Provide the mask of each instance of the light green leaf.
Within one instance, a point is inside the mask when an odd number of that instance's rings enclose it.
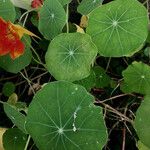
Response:
[[[146,40],[148,33],[148,22],[149,22],[146,8],[139,2],[136,0],[117,0],[101,6],[90,13],[89,18],[87,30],[87,33],[92,36],[93,41],[96,45],[98,47],[99,51],[100,54],[106,57],[113,57],[130,56],[132,55],[139,50],[140,50]]]
[[[40,10],[39,15],[40,13],[39,23],[39,27],[38,25],[39,30],[43,35],[44,37],[48,39],[52,39],[61,32],[66,22],[66,16],[65,11],[63,7],[59,2],[58,0],[45,0],[43,6]]]
[[[77,9],[79,13],[81,13],[83,15],[87,15],[93,10],[102,4],[103,0],[82,0]]]
[[[124,80],[127,85],[131,91],[131,92],[135,92],[139,93],[144,94],[148,93],[150,90],[150,66],[147,65],[141,62],[134,62],[130,65],[129,65],[127,69],[123,71],[123,74],[122,72],[124,79]]]
[[[10,1],[11,0],[0,0],[0,17],[1,17],[6,20],[8,21],[9,20],[13,22],[15,21],[15,18],[16,14],[15,9],[13,5]]]
[[[104,145],[107,139],[106,127],[105,127],[103,118],[102,109],[93,105],[94,97],[89,94],[83,87],[78,85],[63,81],[58,81],[49,83],[43,87],[44,88],[37,92],[30,105],[28,111],[26,127],[29,133],[32,137],[38,148],[42,150],[46,150],[50,148],[54,150],[64,150],[68,149],[73,150],[100,150]]]
[[[7,103],[5,103],[4,106],[4,110],[7,115],[11,120],[22,132],[27,133],[26,128],[25,130],[25,125],[26,119],[25,115],[24,115],[21,113],[19,111],[14,105],[11,105]]]
[[[25,45],[25,51],[23,55],[19,57],[14,60],[11,59],[9,55],[1,56],[0,59],[0,67],[9,72],[13,73],[17,73],[23,69],[30,64],[32,58],[32,54],[30,50],[30,43],[31,41],[29,37],[28,38],[24,38],[23,41]]]
[[[27,139],[27,135],[20,131],[20,130],[16,128],[13,128],[9,129],[4,133],[3,138],[3,145],[5,149],[6,150],[23,150],[25,146]]]
[[[150,141],[149,143],[150,135],[150,116],[149,118],[150,114],[150,95],[148,95],[144,98],[144,102],[143,100],[142,103],[138,110],[136,114],[135,124],[135,128],[137,131],[138,137],[139,135],[140,140],[143,144],[149,148],[150,148]]]
[[[63,6],[71,2],[71,0],[58,0]]]
[[[50,44],[46,55],[46,63],[48,71],[58,80],[63,80],[74,81],[82,79],[86,77],[90,74],[90,68],[94,61],[97,54],[97,49],[96,47],[91,40],[91,38],[90,36],[86,34],[76,33],[62,33],[53,39]]]
[[[138,141],[138,146],[139,150],[150,150],[150,148],[146,147],[141,141]]]
[[[28,10],[32,9],[31,4],[31,2],[34,0],[10,0],[14,6]]]

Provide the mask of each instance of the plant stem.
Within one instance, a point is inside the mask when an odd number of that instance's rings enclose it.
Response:
[[[24,150],[27,150],[31,137],[29,134],[25,147]]]
[[[66,7],[66,29],[67,31],[65,32],[69,33],[69,21],[68,23],[69,17],[69,4],[67,4]]]
[[[4,104],[6,102],[4,102],[0,100],[0,104]]]

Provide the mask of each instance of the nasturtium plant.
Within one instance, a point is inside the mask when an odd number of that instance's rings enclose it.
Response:
[[[78,12],[82,14],[83,15],[87,15],[93,10],[102,4],[103,0],[82,0],[78,7]]]
[[[150,91],[150,18],[150,5],[147,0],[44,0],[0,0],[0,121],[0,141],[0,150],[101,150],[106,149],[123,150],[127,149],[132,150],[136,149],[141,150],[146,150],[150,149],[149,138],[150,140],[150,120],[147,116],[149,115]]]
[[[27,133],[26,128],[25,130],[25,125],[26,119],[25,115],[24,115],[20,112],[19,112],[18,108],[14,105],[8,104],[10,103],[5,103],[4,106],[4,110],[7,115],[11,120],[22,132]]]
[[[87,31],[88,34],[91,35],[93,41],[96,45],[98,48],[100,55],[107,57],[113,57],[130,56],[132,55],[139,50],[143,45],[146,40],[148,33],[148,18],[147,11],[144,6],[141,5],[138,1],[134,0],[116,0],[100,7],[92,11],[89,16]]]
[[[135,92],[143,94],[145,94],[149,93],[150,89],[150,66],[147,65],[141,62],[134,62],[130,65],[129,65],[127,69],[123,71],[123,75],[125,84],[127,84],[129,89],[130,89],[131,92]]]
[[[56,78],[54,79],[61,80],[74,81],[82,79],[86,77],[90,74],[90,69],[94,61],[97,54],[97,49],[93,42],[92,41],[90,36],[86,34],[78,33],[62,33],[53,39],[50,44],[47,51],[46,56],[46,63],[48,71]]]
[[[9,129],[4,133],[3,138],[3,146],[5,149],[6,150],[23,150],[26,144],[27,139],[27,135],[20,131],[20,130],[16,128],[13,128]]]
[[[17,73],[23,69],[30,64],[30,63],[32,59],[32,53],[30,49],[30,45],[31,41],[29,37],[25,37],[21,40],[24,42],[25,46],[25,51],[23,55],[13,60],[14,59],[11,59],[9,55],[5,55],[0,57],[0,67],[7,71],[7,72],[16,73]]]
[[[15,8],[11,2],[9,1],[11,0],[1,0],[0,3],[0,17],[4,18],[5,20],[9,20],[13,22],[14,22],[16,14],[15,9]]]
[[[150,141],[149,143],[150,135],[149,133],[150,129],[150,119],[149,117],[150,113],[149,109],[150,103],[150,95],[146,95],[143,101],[142,102],[142,103],[136,114],[135,124],[134,122],[134,124],[137,131],[138,137],[139,135],[140,140],[146,147],[150,148]]]
[[[82,86],[71,83],[64,81],[58,81],[56,82],[49,83],[42,88],[35,96],[32,101],[29,107],[27,118],[26,128],[29,133],[40,150],[45,150],[49,147],[54,148],[52,149],[57,150],[62,149],[60,150],[70,149],[75,150],[79,149],[86,150],[93,149],[97,150],[101,149],[104,145],[106,141],[107,137],[106,129],[102,115],[102,110],[93,105],[94,97],[89,94]]]
[[[52,39],[61,32],[66,22],[66,15],[65,11],[63,7],[58,0],[45,0],[43,6],[40,11],[39,14],[40,14],[39,23],[39,27],[38,25],[39,30],[43,35],[46,39]]]

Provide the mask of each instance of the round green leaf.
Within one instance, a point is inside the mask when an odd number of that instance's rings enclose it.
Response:
[[[97,150],[101,149],[105,143],[107,139],[106,127],[105,127],[103,118],[102,109],[93,105],[94,97],[89,94],[83,87],[75,84],[63,81],[56,81],[58,82],[49,83],[43,87],[43,89],[36,93],[29,107],[27,118],[26,128],[29,133],[32,137],[38,148],[42,150],[46,150],[50,148],[54,150],[64,150],[68,149],[75,150],[90,150],[92,149]]]
[[[15,85],[11,82],[6,82],[3,86],[2,92],[4,95],[9,97],[10,95],[14,93],[15,89]]]
[[[9,129],[4,133],[3,138],[3,145],[5,149],[6,150],[22,150],[26,147],[25,146],[27,139],[27,135],[21,132],[19,129],[15,128],[10,128],[12,129]]]
[[[79,13],[81,13],[83,15],[87,15],[93,10],[99,6],[101,5],[103,0],[82,0],[77,9]]]
[[[58,80],[64,80],[73,81],[82,79],[86,77],[90,74],[90,67],[91,65],[94,61],[97,54],[97,49],[91,40],[91,38],[90,36],[86,34],[76,33],[63,33],[54,38],[51,42],[48,49],[46,56],[46,63],[48,71]]]
[[[102,88],[108,86],[110,83],[110,78],[106,73],[106,72],[103,68],[99,66],[95,66],[93,69],[96,77],[96,85],[94,85],[98,88]]]
[[[125,83],[130,87],[128,88],[132,91],[130,92],[135,92],[139,93],[144,94],[148,93],[150,90],[150,66],[147,65],[141,62],[134,62],[130,65],[129,65],[127,69],[123,71],[123,74],[122,72],[124,79]]]
[[[150,116],[149,118],[150,114],[150,95],[148,95],[144,98],[144,102],[143,100],[142,103],[138,110],[136,114],[135,124],[135,128],[137,131],[138,137],[139,135],[140,140],[143,144],[149,148],[150,148],[150,141],[149,143],[150,135]]]
[[[100,7],[94,10],[89,16],[89,20],[87,29],[87,33],[92,36],[93,41],[99,49],[99,53],[104,56],[109,57],[131,56],[141,48],[147,37],[148,33],[148,16],[146,8],[136,0],[117,0],[112,2],[111,2]]]
[[[16,11],[15,13],[15,8],[11,2],[9,1],[11,0],[0,0],[0,17],[1,17],[6,20],[9,21],[7,20],[14,22],[15,21]]]
[[[30,50],[30,38],[23,38],[23,41],[25,45],[25,51],[23,55],[15,59],[16,60],[11,59],[9,55],[1,56],[0,59],[0,67],[9,72],[13,73],[17,73],[23,69],[28,65],[30,64],[32,58],[32,54]]]
[[[41,7],[39,14],[40,12],[39,27],[38,25],[39,30],[44,36],[44,37],[48,39],[52,39],[61,32],[66,22],[66,16],[65,11],[63,7],[59,2],[58,0],[45,0],[42,9]]]

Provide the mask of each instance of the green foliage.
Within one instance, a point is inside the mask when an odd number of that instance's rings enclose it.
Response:
[[[66,4],[70,3],[72,1],[70,0],[57,0],[64,6]]]
[[[103,0],[82,0],[79,6],[78,7],[78,12],[82,14],[83,15],[87,15],[93,10],[99,6],[101,5]]]
[[[1,0],[0,3],[0,17],[1,17],[6,20],[10,20],[10,21],[14,22],[16,14],[15,9],[15,8],[11,2],[9,1],[11,0]]]
[[[23,114],[19,112],[19,110],[15,105],[11,105],[7,103],[5,103],[4,106],[4,110],[7,115],[11,120],[22,132],[27,133],[26,128],[25,130],[25,126],[26,118],[24,114],[23,116]]]
[[[6,96],[10,96],[13,92],[14,94],[15,89],[15,85],[11,82],[6,82],[3,86],[2,93]]]
[[[150,148],[146,147],[141,141],[138,141],[138,146],[139,150],[150,150]]]
[[[144,102],[143,100],[142,103],[136,114],[135,125],[135,127],[136,129],[141,142],[150,149],[150,141],[149,143],[150,135],[149,133],[150,129],[150,116],[149,118],[150,113],[149,109],[150,103],[150,95],[148,95],[144,98]]]
[[[125,1],[121,0],[117,0],[102,6],[94,10],[89,16],[89,20],[87,29],[87,33],[91,36],[93,41],[96,45],[98,48],[100,54],[106,57],[113,57],[130,56],[132,55],[139,50],[143,45],[147,37],[148,33],[148,20],[147,11],[138,1],[132,0],[127,0]]]
[[[25,146],[27,138],[27,135],[20,131],[20,130],[16,128],[13,128],[9,129],[4,133],[3,138],[3,145],[5,149],[6,150],[23,150]]]
[[[149,93],[150,89],[150,67],[147,65],[141,62],[134,62],[130,65],[129,65],[127,69],[123,71],[124,81],[128,86],[128,90],[130,90],[130,92],[135,92],[143,94],[145,94]]]
[[[44,6],[42,8],[39,13],[40,13],[39,26],[39,30],[43,35],[44,37],[48,39],[52,39],[61,32],[66,22],[66,17],[65,10],[64,10],[62,5],[57,1],[59,0],[45,0],[44,2]]]
[[[86,77],[90,74],[90,68],[94,61],[97,54],[97,49],[96,47],[91,40],[91,38],[90,36],[86,34],[76,33],[63,33],[54,38],[51,42],[48,48],[48,50],[46,56],[46,63],[48,71],[58,80],[62,80],[73,81],[82,79]]]
[[[8,129],[3,136],[3,143],[5,150],[33,150],[37,149],[42,150],[98,150],[103,149],[104,145],[108,149],[132,149],[131,142],[141,150],[150,149],[150,125],[149,112],[150,97],[149,93],[150,89],[150,39],[148,9],[145,5],[146,1],[142,3],[136,0],[116,0],[109,2],[103,1],[107,4],[102,4],[103,0],[79,0],[75,1],[67,0],[44,0],[42,5],[42,1],[34,1],[34,3],[41,2],[40,7],[32,10],[31,0],[0,0],[0,16],[7,22],[2,25],[0,22],[0,86],[1,91],[0,98],[0,103],[3,107],[0,112],[1,121],[0,126],[8,127],[7,122],[13,123],[13,127],[17,128]],[[8,53],[16,49],[17,53],[18,40],[23,42],[25,46],[25,50],[23,55],[13,60]],[[17,47],[5,49],[5,45],[8,41]],[[28,33],[32,38],[22,36],[22,32]],[[8,26],[7,21],[15,22],[13,26]],[[35,35],[24,29],[24,27],[37,35]],[[116,144],[112,143],[115,138]],[[8,116],[3,119],[4,114]],[[22,27],[17,25],[22,23]],[[131,134],[127,134],[129,130]],[[80,19],[80,14],[83,15]],[[123,142],[124,137],[127,137]],[[22,8],[27,10],[19,9]]]
[[[29,107],[27,119],[26,127],[29,133],[33,138],[39,149],[43,150],[47,150],[48,147],[52,147],[56,149],[56,150],[60,149],[64,150],[66,149],[70,149],[74,150],[79,149],[85,150],[89,149],[93,149],[98,150],[103,147],[107,139],[106,128],[103,122],[102,110],[94,106],[93,103],[94,97],[87,93],[85,89],[81,86],[67,82],[61,81],[56,81],[58,82],[49,83],[43,87],[43,89],[38,92],[33,99]]]
[[[108,76],[103,68],[99,66],[95,66],[93,69],[95,74],[96,80],[96,85],[94,85],[98,88],[102,88],[108,86],[110,82],[110,77]]]
[[[32,58],[32,54],[30,48],[30,41],[31,43],[29,36],[28,38],[24,38],[23,40],[26,45],[25,46],[25,51],[23,55],[18,58],[17,58],[14,60],[11,59],[9,55],[5,55],[0,57],[0,67],[7,71],[7,72],[16,73],[17,73],[23,69],[28,65],[30,64]]]

